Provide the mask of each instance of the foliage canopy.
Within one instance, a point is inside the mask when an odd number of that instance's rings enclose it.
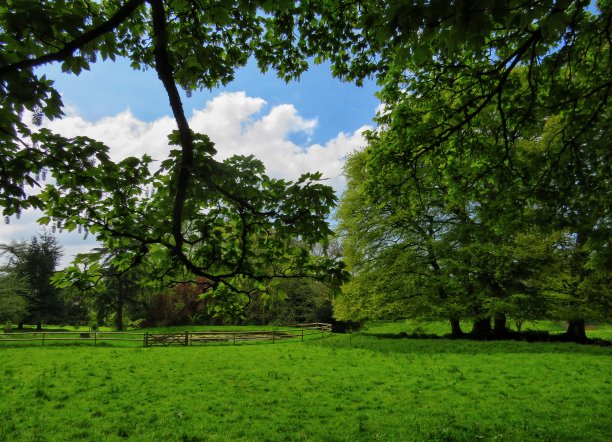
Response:
[[[211,280],[216,285],[240,289],[242,277],[260,282],[272,278],[328,273],[338,280],[344,276],[338,261],[312,258],[293,242],[297,237],[307,246],[326,239],[329,230],[324,220],[335,200],[330,188],[319,184],[319,174],[305,175],[294,183],[269,179],[255,158],[234,158],[220,164],[212,158],[214,150],[206,136],[190,131],[178,89],[209,88],[232,81],[235,70],[253,56],[262,70],[273,69],[286,81],[299,77],[310,61],[331,63],[333,75],[358,84],[367,76],[377,77],[386,109],[378,121],[383,134],[373,132],[365,168],[377,178],[368,180],[373,208],[393,204],[408,183],[419,190],[421,170],[437,172],[426,184],[444,192],[425,203],[429,212],[444,212],[449,219],[475,212],[470,204],[479,204],[480,218],[490,220],[499,212],[506,214],[484,228],[503,239],[521,208],[528,206],[577,237],[577,248],[589,247],[581,267],[604,268],[610,263],[608,206],[610,201],[609,120],[608,99],[612,87],[610,45],[612,6],[609,1],[564,0],[490,1],[305,0],[301,1],[191,0],[64,1],[8,0],[0,8],[0,195],[5,216],[17,215],[27,206],[47,209],[46,222],[69,229],[85,226],[107,245],[131,251],[112,263],[120,271],[147,261],[151,269],[163,262],[156,274],[174,278],[186,271]],[[65,73],[77,75],[97,61],[127,56],[135,69],[154,69],[165,89],[178,128],[169,141],[178,147],[157,173],[149,172],[150,158],[110,161],[106,145],[84,137],[69,139],[33,127],[21,119],[24,111],[32,112],[34,124],[62,116],[62,101],[52,82],[37,72],[38,66],[60,62]],[[40,186],[36,175],[48,169],[58,183],[38,195],[25,194],[25,186]],[[509,202],[509,193],[518,196],[519,204]],[[536,161],[541,167],[524,167]]]

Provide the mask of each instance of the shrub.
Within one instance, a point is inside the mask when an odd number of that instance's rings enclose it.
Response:
[[[13,329],[13,325],[11,321],[7,321],[4,323],[3,330],[4,328],[4,333],[11,333]]]

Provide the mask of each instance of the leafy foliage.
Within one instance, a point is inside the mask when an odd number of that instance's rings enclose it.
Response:
[[[549,115],[550,109],[539,109],[539,117],[526,122],[521,111],[506,112],[500,106],[513,107],[512,100],[488,104],[480,113],[434,148],[425,147],[418,131],[424,131],[425,121],[410,120],[415,115],[435,110],[450,97],[439,90],[441,96],[407,95],[395,110],[381,116],[379,130],[370,134],[369,145],[365,150],[354,154],[347,164],[348,189],[342,199],[338,215],[349,267],[355,276],[336,303],[336,314],[343,317],[382,318],[415,317],[456,319],[467,317],[479,320],[495,317],[503,329],[506,315],[522,320],[552,317],[580,322],[584,339],[584,319],[606,320],[610,315],[609,264],[609,179],[601,164],[608,164],[608,150],[601,144],[606,116],[581,134],[581,145],[568,145],[564,139],[565,115]],[[531,74],[525,67],[518,67],[507,77],[506,92],[512,97],[522,95]],[[423,150],[413,158],[406,157],[419,142]],[[507,124],[515,124],[511,139],[505,138]],[[594,68],[587,65],[573,64],[574,70]]]
[[[11,324],[20,322],[24,320],[28,314],[26,296],[29,289],[28,283],[24,280],[10,274],[0,275],[0,323],[9,323]]]
[[[39,329],[43,321],[56,320],[62,316],[63,303],[58,289],[51,284],[51,280],[61,257],[62,251],[55,238],[52,234],[45,232],[37,237],[33,237],[30,241],[14,242],[10,244],[0,244],[0,250],[3,255],[8,255],[8,262],[3,270],[8,274],[3,281],[12,285],[10,292],[12,296],[19,295],[24,297],[27,302],[27,318],[18,313],[19,319],[26,320],[31,320],[37,323]],[[13,298],[13,307],[19,301]]]
[[[309,11],[306,23],[294,21],[313,5],[265,2],[225,1],[208,9],[193,1],[130,0],[121,5],[112,1],[92,2],[81,0],[68,5],[63,2],[12,2],[0,11],[3,51],[0,61],[0,92],[2,96],[2,158],[11,168],[1,167],[3,211],[7,217],[31,206],[45,209],[46,215],[39,221],[61,230],[80,230],[93,235],[108,248],[121,251],[109,263],[118,273],[139,266],[149,273],[149,281],[188,281],[195,276],[209,279],[216,289],[207,295],[220,300],[218,314],[236,314],[248,292],[242,288],[246,279],[258,290],[265,290],[265,282],[272,278],[343,276],[340,268],[327,261],[310,257],[307,248],[331,234],[325,219],[336,200],[330,187],[320,184],[321,174],[307,174],[292,182],[267,178],[262,163],[251,156],[233,157],[220,163],[212,158],[216,151],[206,135],[192,133],[187,123],[177,89],[209,88],[232,81],[234,71],[255,55],[263,70],[272,65],[287,80],[298,76],[308,65],[302,60],[313,52],[309,45],[293,45],[294,26],[307,29],[316,16]],[[77,75],[97,60],[130,57],[134,69],[155,69],[168,96],[178,130],[170,135],[170,144],[178,146],[153,174],[151,157],[127,158],[117,163],[110,160],[107,146],[85,137],[65,138],[44,129],[37,130],[20,119],[23,111],[33,112],[33,125],[62,116],[62,102],[51,81],[37,75],[35,68],[49,62],[61,62],[63,71]],[[55,282],[63,287],[74,283],[85,274],[94,279],[102,274],[99,254],[83,256]],[[41,185],[35,175],[47,169],[55,181],[37,195],[26,194],[25,187]],[[331,5],[320,5],[326,11]]]
[[[383,283],[394,291],[405,284],[426,288],[445,301],[449,292],[461,293],[461,301],[442,308],[460,314],[484,303],[474,299],[481,287],[493,288],[501,299],[511,297],[518,278],[514,270],[503,267],[528,223],[542,223],[541,242],[553,230],[574,239],[580,260],[571,277],[583,278],[585,269],[610,269],[610,177],[608,96],[612,87],[610,47],[611,5],[609,1],[561,0],[424,2],[407,0],[317,1],[222,0],[204,8],[195,0],[64,1],[10,1],[0,8],[0,194],[4,215],[17,215],[26,207],[46,208],[49,216],[42,221],[72,229],[84,226],[108,246],[128,250],[112,262],[120,271],[143,264],[157,277],[183,280],[186,272],[210,279],[217,288],[209,295],[227,301],[220,311],[232,315],[243,301],[233,295],[271,278],[326,274],[338,282],[345,276],[339,263],[311,258],[306,247],[326,238],[325,217],[334,201],[330,190],[318,182],[320,175],[306,175],[293,184],[269,179],[258,162],[249,156],[216,163],[212,158],[213,147],[204,135],[191,133],[178,91],[212,87],[232,81],[235,70],[254,57],[261,70],[273,69],[285,80],[297,78],[308,66],[308,59],[331,62],[333,75],[358,83],[368,76],[377,76],[385,109],[379,120],[381,132],[372,134],[366,160],[368,204],[381,213],[390,232],[427,245],[413,251],[405,262],[390,260],[402,247],[388,247],[397,240],[382,231],[388,262],[409,266],[403,281],[392,278]],[[20,118],[24,110],[33,113],[33,125],[62,115],[61,98],[49,80],[36,74],[35,68],[50,62],[62,63],[64,72],[77,75],[100,59],[129,58],[135,69],[154,69],[165,89],[178,129],[170,141],[179,147],[156,174],[149,173],[151,158],[131,158],[113,164],[103,144],[81,137],[67,139],[31,127]],[[36,174],[49,169],[59,182],[39,195],[26,194],[25,186],[39,186]],[[95,258],[82,258],[88,271],[95,270]]]

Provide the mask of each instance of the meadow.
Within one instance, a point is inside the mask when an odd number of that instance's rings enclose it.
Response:
[[[302,327],[288,326],[175,326],[143,328],[120,331],[114,331],[107,327],[101,330],[93,331],[85,327],[72,327],[50,326],[38,331],[31,327],[25,327],[21,330],[14,330],[10,332],[0,333],[0,347],[75,346],[147,347],[153,345],[231,345],[258,344],[264,341],[275,342],[296,341],[302,342],[314,339],[321,339],[326,335],[330,335],[330,324],[309,324]]]
[[[134,348],[71,346],[0,348],[0,441],[296,441],[436,441],[501,440],[600,441],[609,440],[612,421],[609,411],[612,404],[611,347],[557,343],[487,342],[379,338],[376,327],[383,334],[396,325],[377,324],[362,332],[302,342],[261,343],[256,345]]]

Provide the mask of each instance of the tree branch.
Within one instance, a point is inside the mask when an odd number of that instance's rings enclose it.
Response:
[[[16,70],[40,66],[51,62],[64,60],[72,55],[78,49],[107,33],[111,32],[116,28],[141,5],[144,4],[145,0],[130,0],[117,10],[117,11],[110,19],[100,25],[86,32],[65,45],[63,48],[55,52],[47,54],[37,58],[24,60],[5,66],[0,67],[0,77]]]
[[[175,251],[182,261],[188,261],[181,251],[184,241],[182,230],[183,211],[187,195],[187,191],[194,162],[194,142],[192,133],[185,115],[183,107],[173,74],[172,67],[169,60],[168,49],[168,38],[166,26],[166,16],[162,0],[147,0],[152,8],[154,39],[155,67],[159,78],[162,82],[167,93],[172,111],[177,124],[180,136],[181,151],[180,166],[177,180],[177,184],[173,215],[172,233],[175,240]]]

